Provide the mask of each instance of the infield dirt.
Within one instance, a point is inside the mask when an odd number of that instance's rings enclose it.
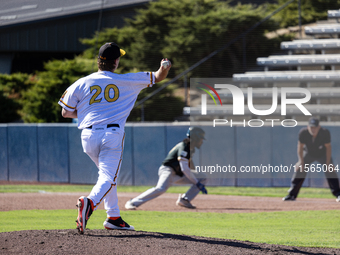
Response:
[[[76,230],[42,230],[6,232],[0,233],[0,254],[340,254],[340,249],[324,248],[293,247],[224,239],[209,238],[161,233],[153,233],[141,231],[119,231],[97,230],[87,230],[84,235],[79,235]],[[310,210],[339,209],[340,204],[335,202],[335,199],[299,199],[293,202],[284,202],[279,198],[257,197],[223,196],[219,195],[198,195],[193,202],[198,208],[190,211],[225,213],[260,212],[298,210]],[[72,193],[0,193],[0,211],[42,209],[75,209],[75,204],[78,196],[88,194]],[[178,211],[186,211],[190,210],[174,205],[178,195],[167,193],[139,207],[138,210]],[[124,206],[125,202],[140,193],[118,193],[120,210],[125,210]],[[99,209],[104,209],[102,204]]]

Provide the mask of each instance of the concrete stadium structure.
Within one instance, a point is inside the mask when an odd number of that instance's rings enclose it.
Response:
[[[268,93],[269,88],[298,87],[302,87],[308,89],[311,93],[311,99],[303,105],[310,111],[314,117],[318,117],[324,121],[340,121],[340,94],[338,93],[340,85],[340,39],[338,39],[340,32],[338,18],[340,15],[340,10],[328,11],[328,20],[318,22],[316,26],[309,26],[305,27],[305,38],[281,43],[282,55],[276,55],[265,57],[259,57],[257,60],[257,66],[263,67],[264,71],[250,71],[243,73],[233,73],[232,84],[240,88],[245,96],[245,109],[248,99],[245,89],[251,87],[253,92],[253,103],[257,109],[270,109],[272,101],[272,93]],[[216,89],[217,93],[221,96],[223,106],[214,105],[213,100],[208,97],[207,102],[208,115],[210,114],[218,118],[232,118],[232,108],[233,100],[231,92],[227,90]],[[184,108],[184,114],[190,115],[190,120],[196,121],[203,120],[207,120],[207,116],[202,116],[201,111],[201,106],[195,93],[191,91],[192,99],[191,97],[192,106]],[[308,118],[297,108],[290,107],[286,117],[292,118],[301,121],[306,121]],[[267,117],[276,118],[285,117],[280,115],[280,107],[278,107],[274,113]],[[248,119],[259,118],[247,110],[244,117]]]
[[[91,0],[75,0],[71,1],[63,0],[58,1],[48,0],[33,0],[28,2],[24,0],[10,1],[12,0],[3,0],[0,4],[0,73],[23,72],[29,72],[34,71],[34,68],[41,68],[44,61],[56,59],[72,58],[86,49],[86,45],[81,44],[79,38],[92,38],[97,30],[110,27],[122,27],[125,23],[124,18],[133,17],[136,8],[142,8],[151,0],[99,0],[95,1]]]

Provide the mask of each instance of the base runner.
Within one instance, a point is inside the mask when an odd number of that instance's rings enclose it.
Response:
[[[176,203],[176,205],[192,209],[197,208],[190,203],[197,195],[200,191],[204,194],[208,194],[205,187],[206,179],[205,174],[195,172],[192,159],[195,148],[200,148],[203,142],[205,133],[200,127],[190,127],[187,132],[187,138],[172,148],[162,163],[158,171],[159,178],[156,186],[148,190],[136,197],[126,202],[125,208],[129,210],[133,210],[144,203],[159,196],[167,191],[170,186],[174,184],[191,184],[191,186],[185,194],[180,194]]]

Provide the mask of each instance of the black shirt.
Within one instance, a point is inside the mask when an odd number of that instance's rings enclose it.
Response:
[[[175,172],[178,176],[183,176],[183,173],[181,169],[179,164],[178,157],[186,158],[190,161],[190,157],[193,153],[195,151],[190,151],[190,142],[186,142],[186,140],[184,140],[173,147],[168,154],[162,163],[162,165],[171,167]]]
[[[331,142],[330,132],[326,129],[321,127],[316,137],[313,142],[313,137],[309,132],[307,128],[304,128],[300,130],[299,135],[299,142],[305,144],[304,150],[311,156],[317,158],[318,158],[322,157],[326,155],[326,149],[324,145]]]

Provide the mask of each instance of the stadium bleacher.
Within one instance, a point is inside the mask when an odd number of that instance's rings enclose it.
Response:
[[[314,26],[305,26],[306,39],[298,39],[286,42],[282,42],[280,47],[284,54],[286,51],[288,55],[274,55],[266,57],[259,57],[257,60],[257,66],[263,67],[264,71],[250,71],[243,73],[238,73],[234,74],[232,80],[234,85],[238,86],[243,93],[245,100],[245,114],[243,117],[250,119],[258,118],[247,108],[248,92],[247,87],[252,87],[252,98],[255,109],[270,109],[272,102],[272,87],[305,87],[311,92],[311,100],[304,105],[313,116],[321,118],[324,121],[340,121],[340,39],[334,38],[340,34],[340,24],[337,23],[340,18],[340,10],[330,10],[328,13],[328,20],[319,22]],[[221,98],[223,105],[215,105],[212,99],[207,96],[207,113],[217,118],[225,118],[222,116],[233,116],[233,96],[229,90],[223,89],[216,89]],[[192,120],[203,120],[201,105],[184,108],[184,114],[190,115]],[[297,120],[304,120],[308,119],[298,107],[291,105],[287,105],[287,116]],[[282,118],[280,104],[270,117]],[[299,98],[299,93],[294,93],[290,95],[294,98]],[[280,94],[278,94],[278,100],[280,100]]]
[[[305,34],[308,35],[334,35],[338,36],[340,33],[340,25],[338,24],[328,24],[330,25],[318,24],[320,25],[310,27],[308,26],[305,27]]]
[[[309,71],[276,71],[254,72],[247,72],[243,74],[233,74],[233,78],[235,82],[251,83],[262,82],[285,82],[289,81],[294,82],[302,82],[321,81],[319,82],[328,81],[340,81],[340,71],[334,71],[313,70]]]
[[[335,70],[335,65],[340,65],[340,54],[328,54],[324,55],[315,54],[311,55],[298,55],[282,56],[282,55],[257,58],[257,66],[264,66],[266,72],[271,67],[290,67],[297,66],[298,70],[303,66],[311,65],[316,66],[331,66],[331,70]]]
[[[329,10],[328,13],[328,19],[340,19],[340,10]]]
[[[340,98],[340,87],[335,87],[327,88],[327,92],[324,88],[319,88],[315,87],[317,88],[308,88],[308,90],[311,94],[312,98],[322,99],[327,98]],[[272,89],[270,88],[253,88],[252,95],[253,98],[260,99],[265,99],[272,96]],[[232,99],[232,95],[230,91],[228,90],[220,89],[218,92],[219,96],[223,99]],[[297,97],[302,96],[304,94],[295,92],[296,93],[287,93],[287,96],[291,96],[295,98],[299,98]],[[248,89],[246,88],[241,88],[242,91],[246,99],[248,96]],[[282,94],[278,93],[278,97],[282,96],[280,95]]]
[[[325,54],[327,50],[339,50],[340,48],[340,39],[335,39],[330,38],[326,39],[311,39],[295,40],[281,43],[281,50],[288,50],[288,54],[291,55],[296,51],[307,50],[314,52],[317,50],[320,50],[322,54]]]

